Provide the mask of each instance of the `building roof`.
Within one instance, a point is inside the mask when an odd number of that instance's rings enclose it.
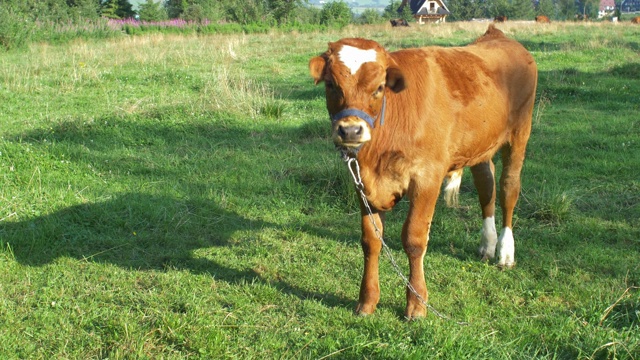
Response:
[[[435,14],[430,14],[427,8],[428,7],[421,7],[416,13],[415,11],[415,15],[433,15]],[[450,12],[444,8],[439,6],[436,12],[437,15],[450,15]]]
[[[426,0],[403,0],[397,12],[402,12],[403,8],[408,1],[411,11],[411,13],[415,15],[428,15],[429,9],[425,6]],[[431,0],[438,3],[437,15],[451,15],[448,9],[442,0]]]
[[[602,11],[609,9],[614,9],[615,7],[615,0],[600,0],[599,10]]]

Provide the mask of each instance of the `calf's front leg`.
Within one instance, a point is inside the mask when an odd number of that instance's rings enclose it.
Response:
[[[405,313],[405,317],[410,320],[426,316],[427,311],[426,304],[428,300],[428,294],[424,274],[423,262],[427,247],[429,236],[429,232],[437,198],[439,193],[439,186],[431,186],[426,188],[414,189],[414,193],[410,195],[411,202],[408,215],[403,227],[402,236],[402,241],[404,249],[409,261],[410,272],[409,275],[409,282],[419,297],[408,287],[406,291],[407,303]]]
[[[380,298],[379,279],[379,257],[382,246],[382,243],[375,230],[372,220],[375,221],[377,227],[380,231],[380,236],[382,236],[384,219],[384,213],[375,211],[371,217],[361,203],[361,221],[362,233],[361,242],[364,258],[364,266],[363,275],[360,288],[359,299],[355,312],[360,315],[367,315],[372,314],[375,310]]]

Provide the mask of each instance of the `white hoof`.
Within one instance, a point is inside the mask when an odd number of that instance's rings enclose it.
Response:
[[[495,226],[495,221],[494,217],[488,217],[483,220],[482,236],[481,243],[479,250],[479,254],[482,258],[482,261],[493,259],[495,257],[495,253],[497,240],[497,234]]]
[[[496,249],[497,257],[497,265],[502,268],[512,268],[515,264],[515,247],[513,234],[511,228],[505,227],[502,231],[497,243]]]

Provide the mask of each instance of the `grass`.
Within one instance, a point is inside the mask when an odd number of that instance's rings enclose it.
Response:
[[[637,359],[640,355],[640,229],[640,185],[636,170],[639,157],[640,33],[628,24],[505,24],[500,27],[531,49],[540,69],[538,96],[521,197],[515,220],[517,268],[504,272],[476,258],[481,222],[470,175],[466,172],[458,209],[437,208],[425,268],[432,306],[468,327],[434,317],[408,323],[403,320],[404,287],[385,258],[381,265],[382,300],[375,315],[362,318],[353,315],[362,266],[357,208],[347,172],[331,144],[322,88],[313,86],[307,72],[307,59],[325,50],[326,43],[348,35],[374,38],[390,49],[422,45],[464,45],[485,31],[486,24],[455,23],[394,30],[386,26],[358,27],[312,34],[212,35],[207,36],[156,34],[54,45],[40,44],[0,54],[0,327],[0,358],[348,358]],[[388,241],[399,264],[408,268],[398,239],[408,204],[402,202],[388,217]]]

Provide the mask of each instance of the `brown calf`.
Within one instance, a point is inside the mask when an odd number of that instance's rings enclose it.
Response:
[[[635,17],[631,19],[631,23],[638,24],[640,24],[640,17]]]
[[[362,39],[344,39],[330,44],[326,52],[309,60],[310,73],[316,83],[325,82],[327,108],[332,121],[333,141],[346,157],[356,157],[360,165],[365,195],[372,207],[377,228],[383,229],[384,213],[392,208],[405,195],[410,201],[408,215],[402,230],[402,243],[410,264],[409,281],[423,299],[428,299],[423,266],[434,209],[443,179],[448,176],[458,181],[447,189],[457,192],[463,167],[470,167],[479,196],[483,219],[483,231],[479,254],[485,259],[497,257],[497,265],[509,268],[515,264],[512,228],[512,215],[520,190],[520,175],[530,131],[537,80],[537,68],[533,58],[521,44],[504,36],[501,31],[490,25],[486,33],[471,45],[451,48],[431,47],[388,52],[374,41]],[[373,314],[379,300],[378,263],[382,244],[361,202],[361,242],[364,253],[364,270],[356,313]],[[502,150],[503,171],[500,181],[500,203],[503,210],[501,236],[497,236],[494,218],[496,193],[492,157],[498,150]],[[426,315],[426,307],[407,289],[406,317],[410,319]]]
[[[550,18],[544,15],[539,15],[535,17],[535,21],[538,23],[550,23]]]

